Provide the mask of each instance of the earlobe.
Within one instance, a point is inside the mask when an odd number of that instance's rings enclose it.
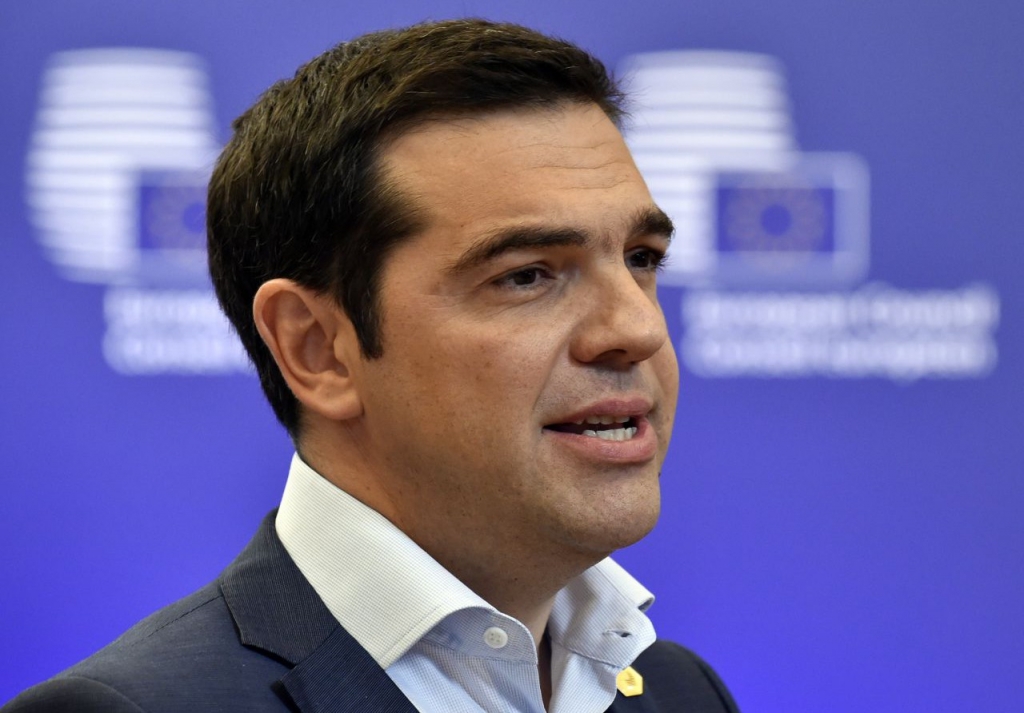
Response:
[[[270,350],[285,381],[309,415],[317,414],[332,421],[346,420],[361,415],[362,405],[357,386],[353,360],[359,358],[358,342],[351,323],[343,309],[332,300],[290,280],[278,278],[262,284],[254,298],[253,315],[258,331]]]

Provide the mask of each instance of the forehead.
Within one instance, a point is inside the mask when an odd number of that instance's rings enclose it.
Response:
[[[391,141],[380,155],[385,180],[415,208],[427,230],[444,230],[452,240],[463,234],[480,234],[509,224],[564,223],[586,227],[602,224],[612,230],[618,220],[625,224],[641,209],[651,206],[651,198],[618,129],[596,105],[567,104],[550,108],[503,110],[475,116],[437,119],[409,130]]]

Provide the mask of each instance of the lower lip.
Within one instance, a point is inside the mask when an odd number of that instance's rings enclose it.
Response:
[[[542,432],[561,446],[568,448],[589,459],[624,464],[641,463],[649,461],[656,456],[658,449],[658,441],[656,433],[646,417],[636,417],[634,420],[637,430],[636,434],[630,439],[622,441],[608,440],[597,437],[546,429]]]

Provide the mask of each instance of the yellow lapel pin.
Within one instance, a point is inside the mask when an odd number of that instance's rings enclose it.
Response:
[[[624,697],[631,697],[643,694],[643,677],[634,669],[630,666],[625,669],[618,674],[616,680],[617,689]]]

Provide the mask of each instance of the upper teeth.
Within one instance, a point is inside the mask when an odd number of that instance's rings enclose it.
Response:
[[[576,425],[588,424],[595,425],[601,425],[620,424],[628,422],[631,418],[628,416],[600,415],[588,417],[587,418],[575,421]]]
[[[600,438],[606,440],[615,440],[619,441],[632,439],[636,434],[638,429],[634,426],[628,426],[611,429],[584,429],[582,435]],[[631,416],[619,415],[594,415],[575,421],[576,425],[610,425],[615,424],[620,425],[625,424],[631,420]]]
[[[582,432],[584,436],[596,437],[600,439],[622,441],[631,439],[637,434],[637,427],[626,427],[622,428],[599,430],[595,430],[587,429]]]

